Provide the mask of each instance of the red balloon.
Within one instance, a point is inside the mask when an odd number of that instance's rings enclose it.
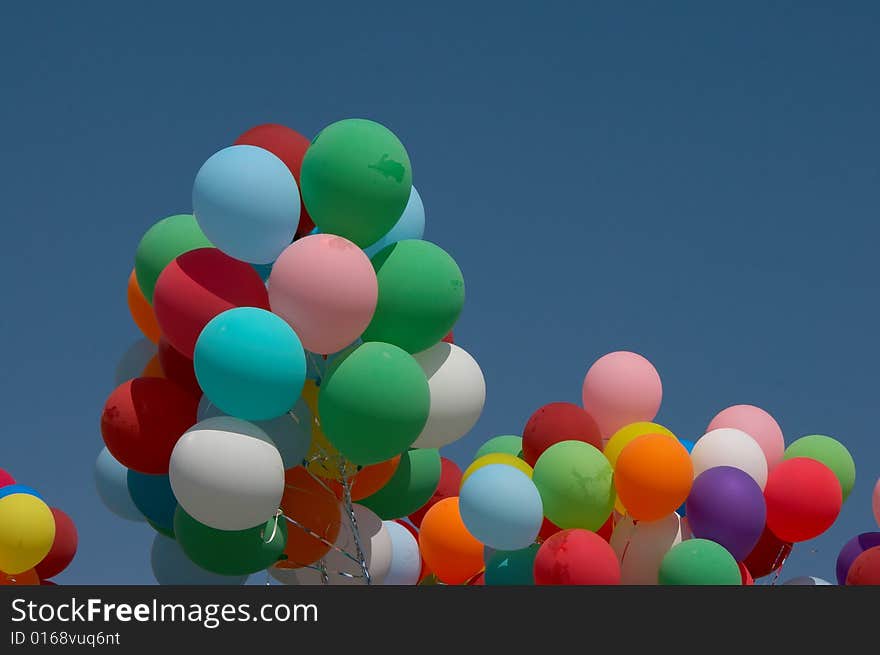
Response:
[[[158,343],[158,360],[166,378],[174,382],[197,397],[201,397],[202,392],[195,374],[193,360],[187,357],[175,349],[165,338],[161,337]]]
[[[741,562],[737,562],[741,573],[742,583],[743,586],[754,586],[754,580],[747,567]]]
[[[0,487],[3,487],[9,485],[15,484],[15,480],[8,472],[3,469],[0,469]]]
[[[101,419],[101,430],[104,441],[109,451],[123,466],[145,474],[168,474],[171,452],[180,436],[196,422],[198,400],[175,383],[163,378],[138,378],[125,382],[112,392],[105,404]]]
[[[485,572],[482,572],[466,584],[469,586],[485,586]]]
[[[48,554],[33,568],[41,579],[51,578],[65,570],[72,561],[77,551],[78,543],[78,535],[74,522],[66,513],[59,509],[52,507],[51,511],[54,517],[56,529],[53,544]]]
[[[439,501],[449,497],[458,496],[461,484],[462,471],[456,463],[444,457],[441,457],[441,474],[438,486],[434,493],[426,504],[408,517],[413,524],[418,527],[426,514],[431,507]]]
[[[846,585],[867,586],[871,586],[880,585],[880,546],[876,546],[862,552],[854,561],[847,574],[846,581]]]
[[[782,462],[770,471],[764,491],[767,510],[766,526],[781,539],[791,542],[807,541],[823,533],[833,524],[839,514],[842,503],[842,491],[837,476],[825,465],[810,458],[793,458]]]
[[[611,537],[615,526],[613,519],[613,512],[603,525],[596,533],[606,541],[610,543]]]
[[[793,543],[782,541],[765,526],[764,530],[758,542],[743,562],[745,566],[755,579],[764,577],[775,571],[781,567],[791,552]]]
[[[40,583],[41,586],[59,586],[54,582],[50,580],[41,580]]]
[[[196,342],[205,325],[219,314],[232,308],[248,306],[269,310],[268,294],[265,284],[253,267],[246,263],[232,258],[216,248],[202,248],[185,253],[167,265],[160,275],[155,287],[153,309],[165,339],[181,354],[192,360]]]
[[[450,331],[442,340],[442,341],[447,343],[454,344],[454,335],[452,330],[450,330]]]
[[[608,542],[594,532],[578,528],[563,530],[553,535],[542,544],[536,554],[534,567],[535,585],[615,585],[620,583],[621,574],[618,558]]]
[[[310,144],[309,139],[292,129],[278,124],[263,124],[250,129],[237,138],[234,145],[253,145],[269,151],[284,162],[294,177],[299,186],[302,161]],[[300,220],[296,233],[296,238],[307,235],[314,229],[315,225],[308,213],[304,203],[301,198],[301,209]]]
[[[574,440],[586,442],[602,450],[602,437],[598,426],[593,418],[582,408],[572,403],[564,402],[555,402],[543,406],[532,415],[524,428],[522,444],[523,458],[530,466],[534,466],[541,454],[551,446],[561,441]]]

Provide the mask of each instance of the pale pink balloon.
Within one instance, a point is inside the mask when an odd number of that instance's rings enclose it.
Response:
[[[707,428],[707,432],[721,428],[734,428],[746,433],[754,439],[760,446],[766,457],[769,471],[782,461],[785,448],[783,433],[776,420],[764,410],[758,407],[750,405],[736,405],[724,409],[714,417]]]
[[[874,517],[879,527],[880,525],[880,480],[879,478],[873,490],[872,501],[872,506]]]
[[[299,337],[305,349],[320,354],[328,354],[338,352],[356,340],[366,328],[371,320],[377,304],[378,288],[377,277],[369,258],[358,246],[342,237],[329,234],[316,234],[299,239],[286,248],[273,265],[268,284],[268,291],[271,309],[291,326]]]
[[[603,437],[608,438],[620,428],[628,424],[641,421],[652,421],[658,412],[662,398],[662,385],[659,375],[653,365],[641,355],[625,351],[618,351],[603,356],[592,365],[586,375],[583,386],[583,406],[597,422]]]

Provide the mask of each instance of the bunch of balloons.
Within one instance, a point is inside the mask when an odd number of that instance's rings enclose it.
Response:
[[[423,575],[419,546],[409,523],[398,522],[431,502],[449,474],[438,450],[464,436],[478,420],[486,397],[480,365],[451,336],[464,304],[464,280],[458,264],[444,249],[424,239],[425,210],[414,185],[409,155],[397,136],[377,122],[351,118],[328,125],[310,140],[290,128],[270,123],[252,128],[209,158],[195,174],[191,212],[164,217],[142,235],[128,280],[128,306],[143,336],[123,357],[100,419],[104,446],[95,466],[98,491],[108,508],[123,519],[147,521],[156,531],[151,558],[156,579],[163,584],[241,583],[254,572],[266,570],[279,580],[336,584],[415,584]]]
[[[65,512],[55,507],[49,507],[37,490],[17,482],[5,469],[0,469],[0,585],[56,585],[51,579],[66,569],[75,557],[78,544],[78,536],[74,523]]]

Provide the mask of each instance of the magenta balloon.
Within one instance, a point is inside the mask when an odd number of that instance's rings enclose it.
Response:
[[[608,438],[621,427],[636,422],[653,420],[658,412],[662,398],[662,385],[659,375],[653,365],[641,355],[626,351],[619,351],[604,355],[591,366],[585,377],[582,390],[583,407],[594,418],[604,438]]]
[[[768,471],[782,461],[785,448],[783,432],[775,419],[763,409],[750,405],[736,405],[727,408],[718,413],[712,420],[707,428],[706,432],[721,428],[734,428],[746,433],[756,441],[763,451],[767,460]]]

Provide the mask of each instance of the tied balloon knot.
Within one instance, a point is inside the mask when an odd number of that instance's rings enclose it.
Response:
[[[274,540],[277,533],[279,520],[283,513],[280,508],[275,511],[273,519],[273,527],[272,532],[268,540],[264,541],[264,543],[272,543]],[[265,536],[265,530],[264,533]]]

